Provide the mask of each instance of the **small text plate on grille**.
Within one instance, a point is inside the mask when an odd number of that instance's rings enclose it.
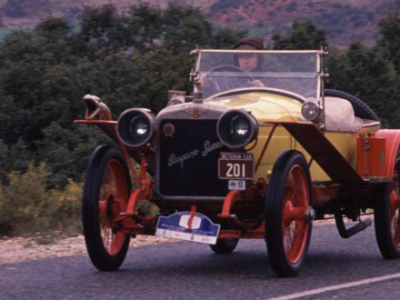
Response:
[[[254,178],[254,159],[253,154],[249,153],[234,153],[222,152],[218,161],[218,177],[221,179],[240,179],[244,180],[246,179],[250,180]]]
[[[244,180],[229,180],[228,183],[228,189],[230,190],[245,191],[246,189],[246,181]]]

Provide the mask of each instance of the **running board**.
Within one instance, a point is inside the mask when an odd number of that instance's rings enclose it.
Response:
[[[340,213],[336,213],[335,216],[336,225],[339,233],[342,238],[345,239],[349,238],[354,235],[364,230],[368,227],[372,225],[372,220],[368,219],[361,221],[357,224],[353,226],[348,229],[346,228],[344,223],[342,214]]]

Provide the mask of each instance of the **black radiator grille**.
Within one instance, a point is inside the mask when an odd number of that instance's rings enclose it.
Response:
[[[224,197],[228,192],[227,181],[218,179],[218,159],[221,151],[227,151],[227,149],[221,145],[216,133],[216,128],[217,120],[187,120],[163,119],[160,124],[158,141],[159,145],[159,189],[161,194],[165,196]],[[174,128],[172,136],[164,133],[164,126]],[[205,148],[213,148],[215,149],[208,152]]]

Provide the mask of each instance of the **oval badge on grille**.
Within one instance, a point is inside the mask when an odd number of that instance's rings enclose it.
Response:
[[[169,122],[167,123],[163,126],[163,132],[166,138],[167,137],[173,137],[174,133],[175,133],[175,129],[174,125]]]

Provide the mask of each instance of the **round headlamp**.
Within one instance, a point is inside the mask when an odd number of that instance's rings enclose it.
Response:
[[[222,143],[226,146],[232,149],[238,149],[243,147],[254,140],[258,133],[258,126],[257,122],[254,117],[250,114],[242,110],[229,110],[222,115],[219,119],[217,125],[217,134]]]
[[[119,137],[125,145],[132,147],[139,147],[144,145],[148,143],[152,138],[154,134],[154,125],[155,123],[154,116],[144,109],[133,108],[127,110],[122,113],[118,120],[117,129],[117,133]]]
[[[307,102],[303,104],[301,111],[304,118],[309,121],[313,121],[317,119],[320,115],[321,111],[320,107],[315,103],[313,102]]]

